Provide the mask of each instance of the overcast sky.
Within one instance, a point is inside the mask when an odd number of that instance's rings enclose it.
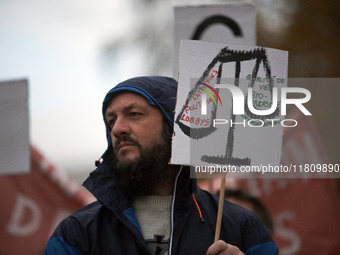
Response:
[[[119,37],[126,30],[124,26],[129,23],[129,17],[126,6],[126,1],[82,0],[70,0],[48,1],[40,0],[1,0],[0,8],[0,80],[27,78],[29,82],[29,98],[30,140],[32,145],[37,147],[44,156],[58,167],[67,171],[75,171],[79,168],[86,172],[93,170],[95,161],[104,151],[106,147],[105,133],[101,113],[101,102],[107,91],[120,81],[129,77],[143,74],[143,67],[130,65],[128,71],[123,64],[117,64],[114,75],[103,71],[101,60],[101,50],[108,41],[115,37]]]
[[[29,83],[29,100],[30,142],[51,162],[61,169],[73,174],[78,171],[88,173],[94,169],[94,161],[100,157],[106,148],[105,130],[101,114],[101,103],[106,93],[117,83],[128,78],[146,74],[145,65],[145,56],[137,49],[122,49],[115,57],[115,62],[107,67],[103,55],[103,49],[110,42],[118,38],[126,38],[138,13],[130,13],[136,9],[133,1],[107,0],[62,0],[56,1],[34,0],[1,0],[0,8],[0,81],[27,78]],[[172,6],[184,3],[182,1],[164,1],[167,7],[160,9],[172,15]],[[206,1],[187,1],[185,3]]]

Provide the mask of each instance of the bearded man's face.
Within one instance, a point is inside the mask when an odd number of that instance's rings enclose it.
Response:
[[[118,184],[122,190],[130,197],[150,194],[155,186],[164,183],[169,177],[169,171],[165,171],[171,155],[171,131],[162,114],[158,108],[151,105],[141,95],[131,92],[124,92],[115,96],[109,104],[105,115],[107,124],[111,129],[111,138],[113,146],[114,160],[114,167],[117,178]]]

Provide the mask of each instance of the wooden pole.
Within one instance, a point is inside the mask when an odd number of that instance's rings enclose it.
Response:
[[[225,174],[224,174],[221,179],[220,192],[219,197],[219,201],[217,218],[216,227],[214,243],[215,242],[218,240],[219,240],[220,234],[221,225],[222,221],[222,217],[225,194],[225,181],[226,179]]]

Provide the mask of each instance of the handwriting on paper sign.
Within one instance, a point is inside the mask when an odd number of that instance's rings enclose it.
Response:
[[[197,118],[188,116],[187,117],[184,113],[181,119],[183,121],[188,122],[192,124],[195,124],[197,126],[208,126],[210,121],[210,119],[205,119]]]
[[[306,89],[302,88],[287,87],[283,87],[281,90],[281,115],[286,115],[286,104],[293,104],[297,106],[305,115],[312,115],[302,104],[307,102],[310,100],[311,96],[310,92]],[[253,87],[249,87],[247,97],[247,105],[250,112],[256,115],[263,116],[273,114],[278,107],[278,88],[274,87],[272,89],[272,102],[270,103],[271,107],[268,109],[263,110],[256,109],[253,105],[253,95],[258,96],[258,93],[253,91]],[[244,105],[245,99],[242,90],[234,85],[226,84],[216,84],[215,88],[227,89],[231,92],[232,96],[233,108],[233,114],[236,115],[245,114]],[[300,93],[305,95],[305,98],[293,99],[288,99],[287,96],[288,93]],[[206,101],[202,101],[202,115],[206,115],[206,107],[207,109]]]
[[[216,76],[218,72],[214,69],[212,72],[204,82],[200,88],[200,89],[196,91],[197,92],[193,94],[192,98],[195,102],[202,96],[202,97],[201,101],[196,102],[193,103],[185,108],[185,114],[184,112],[181,118],[182,121],[187,122],[191,124],[195,124],[197,126],[208,126],[211,119],[207,118],[199,118],[191,117],[188,115],[190,111],[195,111],[193,110],[201,109],[203,104],[208,104],[214,101],[216,105],[215,99],[207,89],[211,89],[217,93],[210,85],[208,85],[211,81]],[[210,94],[210,98],[207,100],[205,96],[204,92],[206,92]]]

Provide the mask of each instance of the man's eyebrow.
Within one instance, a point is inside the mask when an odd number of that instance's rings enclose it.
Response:
[[[128,105],[121,110],[124,111],[128,111],[134,108],[138,108],[137,107],[141,109],[145,109],[145,106],[142,105],[137,103],[132,103]],[[113,111],[109,111],[107,110],[105,114],[106,119],[108,117],[114,116],[117,114]]]

